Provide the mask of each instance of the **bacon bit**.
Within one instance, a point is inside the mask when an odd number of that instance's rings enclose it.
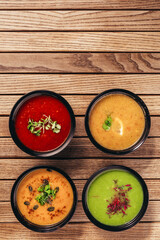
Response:
[[[132,188],[130,184],[124,185],[126,186],[118,186],[117,181],[113,180],[116,186],[112,189],[114,189],[116,193],[115,192],[114,198],[111,198],[111,203],[107,206],[107,210],[106,214],[110,215],[108,216],[110,217],[115,214],[117,213],[121,213],[124,215],[122,216],[126,215],[126,213],[125,211],[129,208],[127,207],[132,207],[129,205],[129,201],[131,201],[127,198],[127,194]],[[130,188],[125,188],[125,187],[129,187]],[[107,199],[106,202],[109,202]]]

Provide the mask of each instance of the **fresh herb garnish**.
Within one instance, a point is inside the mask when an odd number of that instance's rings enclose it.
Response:
[[[40,192],[40,194],[35,198],[40,204],[41,205],[43,206],[46,202],[47,203],[51,204],[52,200],[56,198],[56,193],[58,192],[59,188],[59,187],[54,188],[56,189],[51,189],[49,182],[47,185],[46,183],[45,185],[46,181],[48,182],[48,181],[49,180],[44,181],[43,179],[43,184],[38,188],[38,192]]]
[[[118,214],[120,213],[124,215],[122,216],[126,215],[126,211],[128,207],[131,207],[129,203],[131,201],[128,198],[128,193],[132,188],[130,184],[119,186],[118,184],[118,180],[113,180],[114,184],[115,184],[114,188],[115,194],[113,199],[111,198],[112,201],[111,201],[107,207],[107,212],[106,212],[109,216],[110,217],[115,214],[117,213]],[[109,202],[107,199],[106,202]]]
[[[58,121],[53,121],[50,116],[50,114],[48,118],[46,115],[42,115],[46,118],[44,120],[43,118],[37,122],[30,119],[29,119],[27,128],[28,128],[29,131],[37,136],[40,136],[41,132],[43,131],[44,134],[45,130],[51,130],[55,133],[59,133],[61,129],[61,125],[56,122]]]
[[[112,123],[112,119],[111,116],[108,116],[106,120],[104,122],[102,126],[104,130],[109,131]]]

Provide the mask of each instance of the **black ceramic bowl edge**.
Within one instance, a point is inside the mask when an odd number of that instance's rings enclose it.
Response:
[[[87,181],[84,187],[82,194],[82,203],[84,211],[88,218],[93,224],[102,229],[115,232],[126,230],[132,227],[138,223],[142,218],[144,215],[147,209],[149,200],[149,196],[148,189],[146,184],[142,178],[137,172],[130,168],[120,165],[112,165],[101,169],[94,173]],[[137,178],[140,183],[142,187],[144,196],[143,203],[141,209],[134,219],[133,219],[125,224],[117,226],[114,226],[106,225],[100,222],[93,217],[89,210],[87,203],[87,193],[90,183],[99,175],[104,172],[108,170],[113,170],[111,169],[122,170],[126,171],[132,174]]]
[[[16,180],[12,188],[11,193],[10,200],[11,198],[11,204],[12,210],[18,221],[27,228],[33,231],[38,232],[51,232],[56,230],[62,227],[68,223],[74,214],[77,204],[78,199],[77,190],[72,180],[65,172],[58,168],[50,166],[38,166],[29,169],[22,173]],[[43,226],[41,225],[37,225],[30,222],[22,216],[18,209],[17,203],[16,200],[16,194],[19,184],[24,177],[31,172],[38,169],[43,169],[54,170],[60,173],[67,179],[71,186],[72,187],[74,199],[72,208],[66,218],[62,219],[62,221],[56,224],[52,225]]]
[[[41,158],[49,158],[60,152],[64,149],[65,149],[72,139],[75,131],[75,127],[76,125],[74,113],[70,105],[67,101],[66,99],[65,99],[60,95],[54,92],[46,90],[36,90],[38,91],[33,91],[28,93],[23,96],[16,102],[11,111],[9,119],[9,128],[11,136],[16,145],[23,151],[30,155],[35,156]],[[33,97],[39,96],[40,95],[48,95],[56,98],[62,102],[67,109],[70,115],[71,121],[71,129],[69,134],[66,140],[58,147],[57,148],[50,151],[42,152],[32,150],[25,146],[19,139],[17,135],[14,127],[16,115],[19,109],[24,103],[24,102]]]
[[[144,142],[148,136],[150,129],[151,123],[149,111],[146,105],[141,98],[137,95],[127,90],[123,89],[111,89],[103,92],[98,95],[92,100],[87,109],[85,116],[85,126],[86,132],[90,140],[97,148],[106,153],[108,153],[114,155],[120,155],[127,154],[135,150],[141,146]],[[104,97],[110,94],[116,94],[124,94],[132,98],[139,104],[142,109],[144,113],[145,119],[145,128],[142,135],[138,141],[130,147],[126,149],[122,150],[114,150],[108,149],[100,145],[93,137],[90,130],[89,125],[89,116],[92,109],[95,104]]]

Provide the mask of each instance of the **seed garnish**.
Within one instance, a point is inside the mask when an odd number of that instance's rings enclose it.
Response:
[[[28,187],[30,192],[34,191],[33,190],[32,186],[30,186]]]
[[[55,208],[54,207],[50,207],[47,209],[49,212],[54,211]]]
[[[30,202],[29,201],[25,201],[24,204],[28,206],[29,204],[30,206]]]
[[[39,206],[38,205],[34,205],[33,210],[37,210]]]

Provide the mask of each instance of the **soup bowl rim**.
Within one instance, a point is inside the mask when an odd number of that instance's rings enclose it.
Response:
[[[66,99],[61,96],[61,95],[51,91],[47,90],[37,90],[29,92],[28,93],[24,95],[20,98],[18,100],[14,105],[11,111],[9,119],[9,128],[11,136],[15,144],[24,152],[33,156],[35,156],[41,158],[49,158],[60,152],[67,147],[73,137],[75,131],[75,127],[76,123],[75,122],[75,118],[74,113],[70,105]],[[50,96],[57,99],[65,106],[69,113],[71,121],[71,126],[70,131],[65,141],[59,146],[58,147],[48,151],[36,151],[29,148],[24,145],[18,137],[16,131],[15,126],[15,122],[17,114],[19,110],[23,105],[28,100],[38,96],[44,96]]]
[[[16,180],[12,188],[11,193],[10,200],[11,198],[11,204],[12,210],[18,221],[27,228],[33,231],[38,232],[51,232],[56,230],[62,227],[68,223],[72,217],[75,211],[77,204],[78,200],[77,191],[76,187],[74,183],[67,173],[60,169],[56,167],[44,165],[45,166],[38,166],[30,168],[25,171],[21,174],[19,176]],[[53,170],[63,175],[67,180],[71,186],[73,193],[73,204],[71,209],[67,216],[59,222],[55,224],[45,225],[41,225],[35,224],[24,218],[20,212],[18,208],[17,199],[17,191],[19,186],[21,182],[27,175],[36,170],[40,170],[39,169]]]
[[[149,195],[147,186],[145,182],[141,176],[134,170],[128,167],[121,165],[109,165],[109,166],[102,168],[92,174],[87,181],[83,189],[82,196],[82,203],[84,211],[88,218],[93,224],[102,229],[115,232],[126,230],[132,227],[138,223],[144,215],[147,209],[149,201]],[[138,214],[130,221],[124,224],[115,226],[107,225],[100,222],[92,215],[88,207],[87,200],[87,196],[89,188],[93,181],[99,176],[104,173],[108,171],[112,171],[115,170],[119,170],[130,173],[131,174],[138,180],[142,188],[143,192],[143,203],[141,208]]]
[[[85,129],[88,136],[91,142],[100,150],[105,153],[107,153],[113,155],[121,155],[130,153],[133,151],[134,151],[140,147],[145,141],[148,136],[150,130],[151,122],[149,111],[146,105],[142,99],[137,95],[130,91],[123,89],[118,89],[114,88],[116,89],[110,89],[100,93],[91,101],[86,111],[85,118]],[[90,115],[92,110],[97,103],[104,98],[109,95],[113,95],[115,94],[120,94],[125,95],[132,98],[132,99],[136,101],[141,108],[143,112],[145,120],[145,125],[144,130],[141,136],[133,145],[128,148],[121,150],[114,150],[104,147],[98,143],[92,135],[91,130],[90,132],[89,121]]]

